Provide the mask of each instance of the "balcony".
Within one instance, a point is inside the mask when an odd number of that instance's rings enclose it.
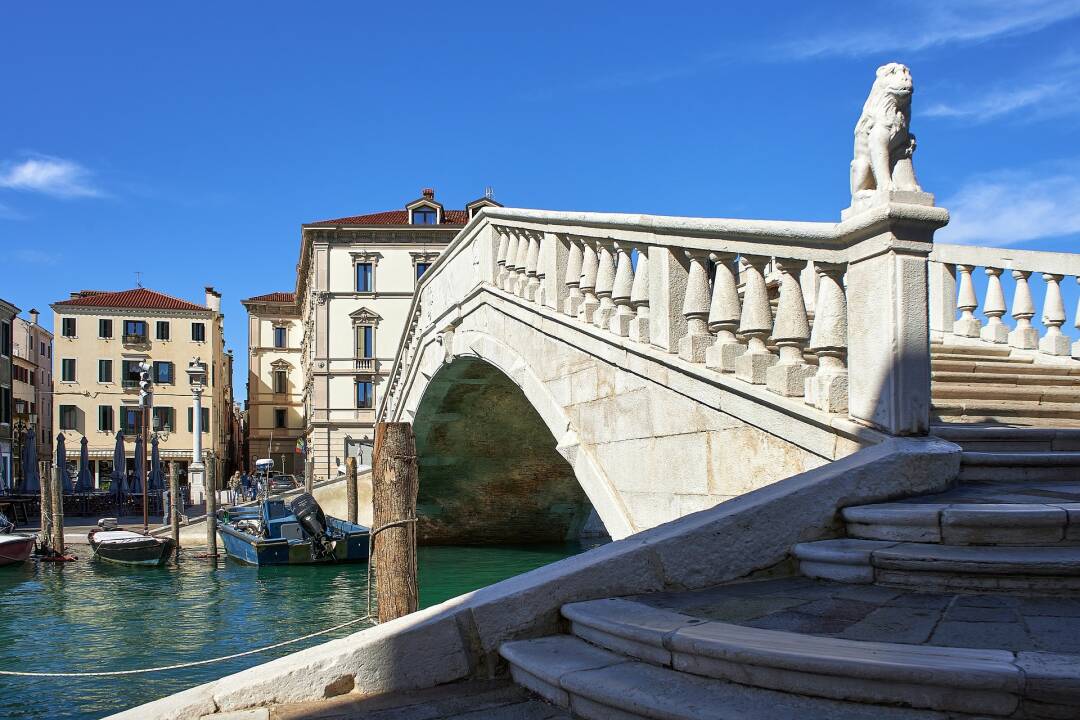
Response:
[[[144,334],[125,334],[121,336],[123,345],[145,345],[149,343],[148,335]]]
[[[369,372],[375,372],[377,368],[377,358],[355,358],[355,369],[360,371]]]
[[[124,390],[135,390],[139,389],[139,379],[125,379],[120,382]]]

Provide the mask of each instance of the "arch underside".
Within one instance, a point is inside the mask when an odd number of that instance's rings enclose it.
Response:
[[[419,541],[428,544],[502,544],[558,542],[577,538],[593,510],[569,463],[556,451],[556,440],[520,388],[493,365],[473,357],[459,357],[432,376],[414,416],[419,471],[418,524]]]

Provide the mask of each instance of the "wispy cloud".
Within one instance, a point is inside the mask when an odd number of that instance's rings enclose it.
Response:
[[[937,102],[920,112],[923,116],[960,118],[977,122],[984,122],[1021,110],[1034,109],[1039,111],[1039,115],[1043,115],[1050,105],[1060,109],[1063,100],[1075,99],[1075,88],[1063,82],[1056,82],[1018,89],[993,89],[981,95],[970,96],[958,102]]]
[[[24,219],[25,216],[12,208],[0,202],[0,219],[19,220]]]
[[[44,265],[54,265],[58,263],[60,258],[58,254],[36,249],[21,249],[14,254],[16,260],[25,264]]]
[[[939,238],[946,242],[987,245],[1007,245],[1035,240],[1080,234],[1080,176],[1072,174],[1035,175],[1032,171],[1002,173],[973,178],[962,186],[953,196],[944,200],[941,205],[949,209],[952,218],[949,225],[938,233]]]
[[[78,163],[67,159],[44,155],[35,155],[17,162],[0,163],[0,188],[36,192],[62,198],[83,197],[100,197],[106,195],[101,189],[95,186],[90,171]]]
[[[829,56],[859,56],[896,51],[914,52],[951,44],[972,44],[1035,32],[1054,24],[1080,15],[1080,4],[1073,0],[965,0],[944,3],[937,0],[919,0],[902,5],[878,6],[878,12],[900,15],[886,23],[845,26],[822,34],[783,43],[779,48],[783,55],[795,59]]]

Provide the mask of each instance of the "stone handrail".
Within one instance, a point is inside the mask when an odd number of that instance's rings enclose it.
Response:
[[[1080,283],[1080,254],[941,244],[937,244],[930,255],[930,297],[931,329],[935,336],[951,335],[1024,350],[1034,350],[1048,356],[1080,358],[1080,340],[1071,344],[1061,328],[1068,321],[1060,284],[1068,278]],[[1040,339],[1039,331],[1031,322],[1036,312],[1030,285],[1032,276],[1043,279],[1045,290],[1041,319],[1045,330]],[[974,314],[981,308],[972,275],[981,266],[988,277],[986,292],[981,309],[987,320],[985,326]],[[1010,312],[1016,324],[1011,330],[1002,318],[1009,311],[1000,278],[1007,270],[1015,282]],[[1073,317],[1073,326],[1080,329],[1080,306]]]
[[[926,267],[934,231],[949,220],[946,210],[926,205],[883,203],[835,223],[738,220],[485,208],[466,226],[424,276],[414,298],[407,327],[380,406],[379,418],[387,417],[404,368],[415,353],[414,336],[427,302],[431,305],[461,300],[451,296],[481,287],[509,294],[546,311],[575,318],[584,326],[679,357],[683,360],[788,397],[796,397],[825,413],[844,413],[857,422],[895,434],[924,434],[929,423],[929,362],[926,317]],[[779,300],[774,313],[765,274],[779,278]],[[464,252],[473,262],[459,262]]]

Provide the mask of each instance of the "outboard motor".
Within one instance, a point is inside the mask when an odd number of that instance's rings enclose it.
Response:
[[[327,531],[327,526],[325,514],[313,496],[309,493],[302,493],[290,502],[288,507],[306,533],[311,536],[313,543],[312,548],[317,558],[331,553],[332,549],[329,545],[330,536]]]

